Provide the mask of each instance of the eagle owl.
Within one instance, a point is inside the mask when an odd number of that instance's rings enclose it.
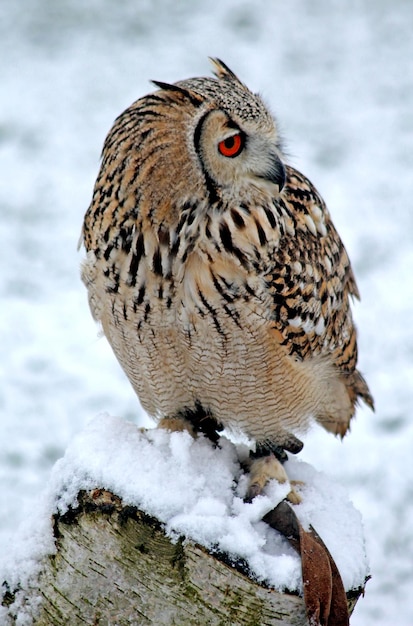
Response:
[[[333,225],[326,205],[310,181],[285,161],[276,122],[261,98],[250,91],[223,62],[213,59],[215,78],[199,77],[168,84],[154,81],[158,89],[133,103],[116,120],[105,141],[100,170],[83,226],[83,242],[88,254],[81,270],[93,317],[102,324],[103,331],[146,411],[167,428],[181,428],[184,423],[216,440],[223,427],[240,431],[257,443],[249,494],[252,498],[272,475],[284,481],[281,462],[286,458],[285,450],[296,453],[303,447],[296,435],[304,431],[313,419],[333,433],[344,437],[359,398],[373,408],[373,401],[366,382],[356,368],[357,356],[356,333],[350,309],[350,297],[359,295],[347,253]]]

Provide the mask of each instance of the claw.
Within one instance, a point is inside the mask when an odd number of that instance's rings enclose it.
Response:
[[[254,498],[261,493],[260,486],[256,483],[249,485],[246,496],[244,498],[244,502],[249,503],[251,503]]]

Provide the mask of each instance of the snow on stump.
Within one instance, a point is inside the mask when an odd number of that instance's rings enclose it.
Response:
[[[202,437],[194,440],[186,433],[170,433],[160,430],[142,432],[133,424],[106,415],[95,419],[74,441],[54,468],[50,485],[37,515],[26,526],[21,540],[1,576],[5,580],[0,623],[7,625],[43,625],[86,624],[103,626],[188,624],[269,625],[305,625],[309,623],[303,593],[308,606],[308,581],[303,585],[302,572],[309,572],[324,593],[324,584],[314,537],[327,545],[327,568],[331,574],[336,564],[344,599],[350,614],[363,590],[368,572],[360,517],[349,501],[343,489],[305,463],[292,459],[286,463],[290,478],[303,481],[301,489],[302,503],[293,507],[284,503],[289,487],[274,482],[251,503],[243,502],[247,479],[238,462],[247,451],[222,437],[217,448]],[[320,606],[313,606],[314,624],[339,625],[324,611],[322,599]],[[332,611],[342,611],[333,596]],[[310,605],[319,604],[317,595],[310,598]]]

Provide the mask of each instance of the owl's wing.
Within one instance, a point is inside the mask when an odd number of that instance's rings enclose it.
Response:
[[[292,167],[287,167],[287,181],[278,201],[279,214],[284,216],[284,224],[289,233],[281,237],[279,246],[268,262],[265,278],[271,298],[271,316],[282,337],[282,342],[291,355],[301,360],[317,355],[328,358],[347,381],[350,395],[354,395],[354,402],[359,396],[371,407],[373,401],[365,381],[356,369],[357,355],[356,330],[353,321],[350,306],[350,297],[360,297],[347,252],[333,224],[324,201],[308,179]]]

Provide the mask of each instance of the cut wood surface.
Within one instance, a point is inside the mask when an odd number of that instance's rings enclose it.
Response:
[[[79,507],[53,519],[58,553],[47,559],[40,577],[39,588],[42,599],[41,610],[35,622],[35,626],[92,625],[106,626],[141,625],[239,625],[258,626],[262,625],[299,626],[308,624],[304,602],[298,595],[278,592],[261,585],[249,578],[242,563],[230,564],[227,556],[211,554],[204,548],[182,538],[175,542],[166,536],[161,523],[134,507],[124,506],[119,498],[106,491],[97,490],[79,494]],[[347,594],[349,611],[352,611],[362,590]]]

